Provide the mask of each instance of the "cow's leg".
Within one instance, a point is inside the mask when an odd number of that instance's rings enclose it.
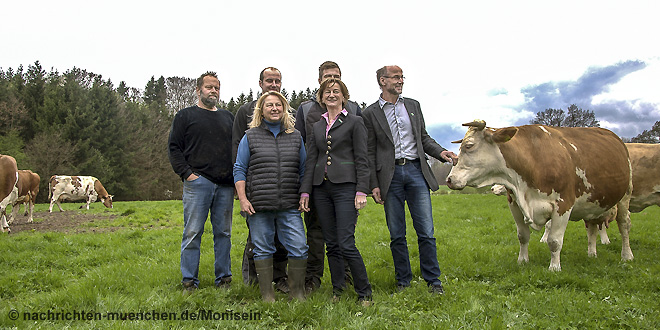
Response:
[[[2,218],[0,228],[1,232],[5,232],[5,228],[9,234],[11,232],[10,230],[9,225],[6,220],[6,209],[2,209],[0,213]]]
[[[19,212],[20,206],[21,203],[16,203],[18,204],[12,205],[12,211],[7,222],[10,226],[13,223]]]
[[[56,200],[53,195],[53,199],[52,197],[50,202],[49,209],[49,213],[53,213],[52,212],[53,205]]]
[[[600,227],[599,232],[600,239],[602,244],[606,245],[611,243],[607,233],[607,227],[603,225],[603,226]]]
[[[561,271],[560,259],[560,255],[563,244],[563,240],[569,217],[572,209],[560,216],[556,210],[552,212],[550,231],[547,242],[549,248],[551,253],[551,260],[549,268],[550,271]]]
[[[62,212],[64,211],[61,205],[61,202],[59,196],[58,197],[55,202],[56,202],[57,205],[61,213]]]
[[[552,221],[550,219],[547,223],[546,221],[544,233],[541,239],[540,240],[541,243],[547,243],[547,240],[551,225]]]
[[[26,205],[26,211],[28,215],[28,223],[32,223],[33,221],[33,217],[34,203],[35,202],[31,201]],[[27,212],[28,211],[30,212]]]
[[[586,231],[587,231],[588,245],[588,256],[593,257],[597,257],[596,240],[598,233],[598,224],[592,223],[585,221]]]
[[[509,202],[509,207],[513,217],[516,223],[517,229],[517,234],[520,245],[518,260],[519,264],[525,263],[529,261],[528,252],[528,248],[530,236],[530,232],[529,225],[524,222],[524,217],[518,205],[515,201]]]
[[[631,226],[630,213],[628,210],[628,201],[622,201],[618,206],[618,211],[616,217],[617,224],[621,235],[622,242],[622,246],[621,257],[623,261],[633,260],[634,257],[630,247],[629,237],[629,233]]]

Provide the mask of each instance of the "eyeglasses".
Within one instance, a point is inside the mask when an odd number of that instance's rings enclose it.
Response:
[[[401,75],[402,76],[396,75],[392,76],[384,76],[382,77],[389,78],[396,80],[396,81],[401,80],[405,80],[406,78],[405,76]]]

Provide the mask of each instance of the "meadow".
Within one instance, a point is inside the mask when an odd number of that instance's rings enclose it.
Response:
[[[351,287],[339,303],[333,303],[327,262],[322,287],[303,302],[289,302],[286,295],[278,294],[276,304],[262,303],[258,288],[244,285],[241,280],[240,267],[247,229],[235,206],[231,251],[234,280],[228,290],[213,287],[213,255],[209,223],[203,238],[200,271],[200,289],[191,294],[184,294],[180,285],[179,252],[182,229],[182,201],[136,202],[116,202],[111,210],[95,202],[90,210],[77,210],[78,204],[63,204],[66,213],[92,216],[96,214],[116,215],[108,220],[80,224],[96,232],[55,232],[27,231],[0,236],[0,328],[33,329],[217,329],[497,329],[660,329],[660,264],[658,260],[660,207],[654,206],[632,216],[631,245],[635,260],[624,263],[620,261],[621,239],[615,224],[608,231],[612,244],[598,246],[598,258],[588,258],[586,233],[583,222],[569,222],[561,256],[562,272],[548,272],[550,257],[547,245],[539,242],[542,232],[532,232],[529,264],[517,265],[518,245],[514,223],[507,206],[506,197],[487,194],[441,194],[433,196],[435,232],[445,294],[441,296],[430,294],[420,276],[416,237],[409,220],[408,241],[414,276],[412,288],[396,293],[388,233],[382,207],[370,200],[358,220],[356,240],[365,262],[374,291],[374,306],[361,307]],[[47,210],[47,204],[37,204],[36,212]]]

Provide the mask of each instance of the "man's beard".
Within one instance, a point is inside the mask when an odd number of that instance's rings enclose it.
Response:
[[[217,103],[217,97],[213,96],[208,96],[210,97],[201,97],[201,102],[206,106],[210,108],[215,107],[215,106]]]

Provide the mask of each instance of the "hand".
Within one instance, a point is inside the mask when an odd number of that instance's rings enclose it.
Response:
[[[251,203],[246,199],[241,199],[239,200],[240,204],[241,212],[245,212],[246,214],[251,215],[255,214],[255,211]]]
[[[450,162],[454,165],[456,165],[458,160],[458,156],[454,153],[451,151],[446,150],[441,152],[441,156],[445,161]]]
[[[355,198],[355,206],[356,210],[359,210],[366,206],[366,196],[362,195],[356,195]]]
[[[309,206],[309,197],[302,197],[301,195],[299,203],[299,208],[298,210],[302,212],[308,212],[310,211]]]
[[[372,196],[374,200],[377,204],[384,204],[384,202],[381,198],[381,194],[380,189],[381,188],[377,187],[372,190]]]
[[[188,181],[192,181],[200,177],[194,173],[193,173],[187,177],[186,180]]]

